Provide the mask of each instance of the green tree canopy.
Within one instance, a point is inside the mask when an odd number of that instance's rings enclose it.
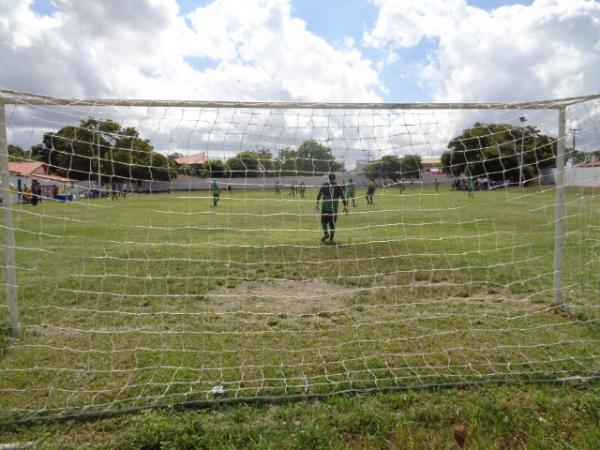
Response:
[[[575,150],[571,148],[567,150],[568,152],[567,158],[571,160],[574,165],[575,165],[590,161],[600,161],[600,150],[584,152],[579,150]]]
[[[272,154],[267,150],[263,150],[256,151],[244,151],[233,157],[227,160],[227,167],[232,177],[239,178],[253,177],[272,176],[273,164]]]
[[[222,178],[231,176],[231,172],[227,163],[221,160],[214,159],[206,161],[206,162],[202,168],[201,176],[211,178]]]
[[[9,161],[18,162],[23,162],[31,159],[31,154],[19,146],[9,144],[7,147],[9,157]]]
[[[387,155],[379,159],[368,164],[364,172],[368,178],[388,178],[397,181],[403,178],[420,178],[421,175],[422,163],[420,155],[406,155],[400,158],[394,155]]]
[[[286,149],[280,150],[274,165],[274,169],[282,175],[320,175],[332,172],[343,170],[344,165],[336,160],[330,147],[320,144],[314,140],[308,140],[303,142],[297,150],[291,149]]]
[[[421,178],[422,163],[422,159],[420,155],[416,155],[408,154],[400,159],[401,163],[401,178]]]
[[[167,158],[169,165],[175,167],[177,166],[176,159],[183,157],[184,155],[178,152],[175,152],[168,154]]]
[[[541,134],[540,130],[532,126],[518,127],[508,124],[484,124],[477,122],[473,126],[451,140],[448,145],[449,150],[443,153],[441,158],[443,171],[448,175],[457,177],[463,174],[467,176],[482,176],[493,179],[508,179],[519,180],[519,164],[522,144],[523,152],[523,172],[525,180],[536,177],[541,169],[555,167],[556,151],[556,138]]]
[[[170,166],[166,157],[160,153],[154,151],[153,147],[148,140],[141,139],[138,131],[133,127],[123,127],[115,121],[90,119],[80,121],[79,126],[66,126],[55,132],[44,133],[43,144],[32,147],[33,154],[48,164],[57,174],[80,180],[97,179],[98,167],[99,163],[103,183],[115,177],[142,180],[155,180],[166,181],[176,176],[176,170]]]

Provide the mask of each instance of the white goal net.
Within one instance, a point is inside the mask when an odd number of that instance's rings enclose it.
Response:
[[[156,406],[325,396],[343,393],[485,383],[540,382],[597,377],[600,371],[598,313],[600,294],[600,105],[599,96],[517,104],[335,104],[96,100],[61,99],[0,90],[0,155],[2,183],[3,283],[0,305],[0,420],[11,421],[111,412]]]

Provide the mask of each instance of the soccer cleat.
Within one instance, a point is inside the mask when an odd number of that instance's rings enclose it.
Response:
[[[330,235],[326,234],[321,238],[321,242],[325,242],[328,238],[329,240],[329,236]]]

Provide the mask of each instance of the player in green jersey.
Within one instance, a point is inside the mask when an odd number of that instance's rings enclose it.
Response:
[[[215,180],[212,184],[211,187],[211,191],[213,199],[213,206],[216,207],[218,203],[220,195],[220,188]]]
[[[339,206],[339,200],[341,199],[344,206],[344,213],[348,212],[347,208],[348,204],[342,187],[337,184],[335,174],[329,174],[329,182],[323,184],[319,191],[317,198],[316,211],[319,211],[319,203],[322,198],[321,217],[321,224],[324,234],[321,240],[323,242],[329,240],[329,243],[334,243],[335,229],[337,218],[337,214]]]
[[[349,179],[349,183],[347,186],[347,196],[348,202],[351,198],[353,207],[356,207],[355,194],[356,196],[356,188],[353,179]]]
[[[301,181],[299,185],[298,191],[299,191],[301,198],[305,198],[306,186],[304,182],[304,181]]]

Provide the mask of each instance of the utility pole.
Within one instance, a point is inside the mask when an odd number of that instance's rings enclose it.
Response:
[[[518,119],[521,121],[522,125],[522,135],[520,155],[519,162],[519,186],[522,187],[524,182],[523,175],[524,153],[525,125],[525,123],[527,120],[525,116],[522,116]]]
[[[580,128],[574,127],[576,128],[571,128],[570,130],[572,133],[572,150],[574,151],[576,148],[576,133],[582,129]]]
[[[580,131],[581,129],[577,127],[572,127],[574,128],[570,128],[570,130],[572,134],[572,148],[570,153],[572,154],[571,159],[571,163],[573,166],[581,163],[586,161],[583,161],[576,163],[577,159],[576,158],[575,152],[576,148],[576,135],[577,131]]]

